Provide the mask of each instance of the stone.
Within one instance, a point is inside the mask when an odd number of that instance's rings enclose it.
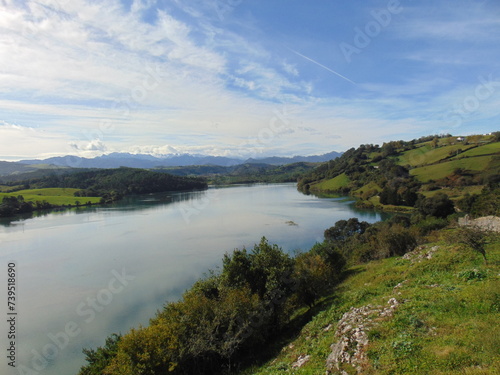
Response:
[[[299,368],[306,364],[310,359],[310,355],[300,355],[297,360],[297,361],[292,364],[292,368],[294,369]]]

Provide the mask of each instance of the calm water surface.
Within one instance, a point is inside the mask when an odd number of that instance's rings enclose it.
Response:
[[[219,265],[223,254],[236,248],[251,247],[263,236],[287,251],[308,250],[316,241],[322,241],[323,231],[339,220],[354,217],[371,222],[383,219],[379,213],[355,210],[350,201],[343,198],[319,198],[298,193],[294,184],[277,184],[214,188],[204,192],[162,194],[129,198],[114,206],[73,210],[30,219],[1,223],[0,228],[0,255],[3,279],[9,261],[16,261],[18,286],[16,327],[17,369],[9,372],[5,354],[0,357],[1,373],[19,374],[19,366],[44,374],[76,374],[84,359],[81,348],[101,346],[107,336],[114,332],[124,333],[140,324],[145,324],[165,302],[178,299],[189,286],[206,271]],[[4,322],[0,328],[2,347],[6,346],[8,325]],[[0,296],[6,318],[6,288],[1,288]]]

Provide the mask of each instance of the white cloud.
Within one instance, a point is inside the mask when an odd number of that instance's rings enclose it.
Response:
[[[94,139],[90,141],[83,143],[78,143],[72,142],[69,144],[71,148],[78,152],[83,151],[83,152],[88,151],[97,151],[101,153],[107,151],[107,146],[99,139]]]
[[[285,60],[283,63],[283,69],[289,74],[293,76],[298,76],[299,74],[299,72],[296,66],[297,65],[287,63]]]
[[[343,90],[341,84],[327,87],[316,67],[308,70],[309,62],[292,58],[277,51],[282,42],[269,33],[262,42],[263,32],[250,14],[251,5],[232,1],[222,15],[217,2],[135,0],[125,5],[118,0],[89,1],[85,0],[41,0],[21,2],[0,2],[0,119],[25,125],[19,129],[0,125],[4,154],[23,155],[67,153],[97,153],[127,150],[150,153],[193,152],[231,154],[294,151],[316,142],[328,152],[334,145],[343,148],[399,134],[406,130],[411,134],[434,129],[453,102],[456,89],[473,90],[475,83],[456,84],[457,71],[437,70],[436,65],[452,65],[460,68],[497,61],[497,54],[491,44],[500,34],[491,35],[500,25],[489,9],[470,5],[470,20],[463,10],[438,6],[435,12],[425,13],[420,6],[408,7],[391,25],[396,34],[384,33],[365,51],[366,57],[389,35],[396,35],[390,41],[402,46],[387,50],[387,56],[396,58],[400,71],[389,71],[377,66],[381,73],[368,75],[354,69],[363,69],[377,73],[370,60],[358,68],[355,63],[345,69],[353,77],[365,74],[364,83]],[[283,102],[295,109],[290,120],[294,127],[273,134],[272,142],[261,142],[258,136],[268,132]],[[483,103],[473,119],[494,116],[493,100]],[[474,52],[481,52],[481,56],[456,47],[461,41]],[[19,144],[16,152],[13,146],[20,142],[24,133],[30,148]],[[323,39],[320,45],[327,46],[330,41]],[[419,67],[415,71],[408,67],[414,64]],[[239,9],[246,15],[238,18]],[[304,44],[315,41],[303,39]]]

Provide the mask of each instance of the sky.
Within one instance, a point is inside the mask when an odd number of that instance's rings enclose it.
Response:
[[[301,0],[0,0],[0,160],[11,161],[67,155],[91,157],[114,152],[158,154],[185,153],[240,157],[312,155],[394,140],[410,140],[424,135],[449,133],[459,135],[485,133],[500,130],[500,2],[496,0],[317,0],[308,2]]]

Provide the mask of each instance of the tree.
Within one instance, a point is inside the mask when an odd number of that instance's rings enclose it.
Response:
[[[96,349],[83,349],[83,352],[86,356],[85,360],[89,363],[81,368],[78,375],[101,375],[106,367],[111,363],[111,361],[116,354],[118,350],[118,344],[121,338],[121,335],[113,334],[107,338],[103,347],[99,347]]]
[[[351,218],[347,220],[341,220],[337,221],[333,227],[331,227],[324,232],[325,239],[335,243],[342,244],[348,240],[352,236],[356,234],[361,234],[371,225],[364,221],[360,222],[357,218]]]
[[[483,257],[486,264],[487,260],[485,246],[487,243],[487,238],[488,232],[477,227],[467,227],[469,226],[459,228],[456,234],[456,238],[458,242],[467,246],[473,250],[479,252]]]
[[[334,270],[331,268],[319,254],[305,253],[297,256],[295,265],[294,276],[298,281],[298,286],[296,293],[299,301],[311,307],[313,306],[317,298],[324,294],[328,290],[332,287],[335,276]]]
[[[390,230],[381,232],[380,236],[381,236],[380,240],[381,248],[384,257],[401,256],[414,249],[417,245],[417,240],[411,231],[408,229],[396,224],[390,227]]]
[[[494,138],[492,139],[496,142],[500,142],[500,131],[495,131],[497,132],[493,132],[492,134]]]
[[[439,139],[438,137],[434,137],[432,140],[431,144],[432,146],[432,148],[437,148],[439,145]]]
[[[399,205],[400,203],[400,198],[397,189],[393,189],[388,186],[386,186],[381,192],[379,196],[380,196],[380,202],[381,204],[390,205]]]
[[[445,193],[440,192],[432,197],[427,198],[420,196],[416,203],[416,207],[421,214],[425,215],[429,215],[442,218],[445,218],[455,212],[454,204]]]

